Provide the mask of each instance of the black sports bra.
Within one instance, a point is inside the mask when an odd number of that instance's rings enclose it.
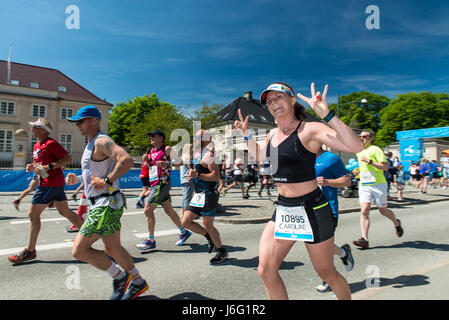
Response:
[[[304,147],[298,136],[298,129],[303,121],[300,121],[298,126],[294,132],[289,137],[283,141],[275,149],[272,145],[271,141],[272,137],[270,138],[267,150],[266,151],[266,156],[270,161],[272,169],[274,182],[287,183],[295,183],[304,182],[316,179],[315,168],[316,154],[311,152]]]

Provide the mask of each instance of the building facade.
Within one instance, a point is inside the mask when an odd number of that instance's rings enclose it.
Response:
[[[50,136],[59,142],[72,156],[73,163],[79,165],[82,153],[86,144],[86,138],[80,135],[78,130],[74,124],[70,124],[66,119],[75,114],[77,110],[86,105],[94,105],[100,110],[102,115],[101,128],[104,132],[108,132],[109,112],[113,105],[99,98],[92,93],[58,70],[54,69],[18,63],[11,63],[8,71],[8,62],[0,60],[0,169],[23,169],[25,164],[32,162],[32,154],[33,146],[36,141],[32,136],[29,123],[35,121],[39,118],[44,118],[51,122],[54,129]],[[9,80],[7,74],[11,75]]]

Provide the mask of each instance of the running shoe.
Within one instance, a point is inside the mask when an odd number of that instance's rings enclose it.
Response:
[[[137,298],[137,297],[145,292],[149,289],[149,286],[145,280],[142,280],[144,281],[140,284],[136,284],[132,282],[131,283],[126,293],[121,299],[122,300],[133,300]]]
[[[136,208],[144,208],[145,207],[141,202],[137,202],[136,204]]]
[[[365,249],[368,249],[369,247],[369,242],[365,239],[363,237],[359,239],[354,241],[353,242],[354,245],[361,247]]]
[[[225,189],[222,194],[223,197],[225,197],[227,192]]]
[[[110,300],[120,300],[124,295],[126,291],[132,280],[132,274],[125,272],[125,276],[119,279],[113,279],[113,292],[110,298]]]
[[[36,258],[36,250],[35,250],[32,252],[26,248],[22,250],[22,251],[15,255],[9,256],[8,259],[11,262],[15,264],[21,264],[27,261],[28,261],[32,260]]]
[[[153,241],[148,238],[141,243],[136,245],[136,248],[142,250],[147,250],[156,248],[156,242],[155,240]]]
[[[328,283],[323,281],[322,284],[317,286],[316,288],[318,292],[323,293],[327,292],[332,291],[332,290],[329,285]]]
[[[192,234],[193,233],[188,230],[187,229],[184,233],[180,234],[180,236],[177,242],[176,243],[177,246],[182,246]]]
[[[395,219],[398,221],[399,225],[397,226],[395,226],[396,231],[396,235],[399,237],[403,237],[402,236],[404,232],[403,229],[401,225],[401,221],[399,219]]]
[[[349,244],[346,244],[342,246],[342,249],[346,252],[346,256],[342,258],[340,258],[345,266],[346,271],[351,272],[354,266],[354,259],[351,252],[351,248],[350,248]]]
[[[210,260],[210,264],[218,264],[224,262],[225,260],[228,256],[228,252],[223,248],[223,250],[218,250],[216,255],[215,256],[215,257]]]
[[[71,198],[73,201],[77,201],[77,195],[75,194],[74,193],[71,197]]]
[[[17,199],[13,201],[13,204],[16,210],[19,211],[19,208],[20,200]]]
[[[73,225],[70,225],[66,227],[66,231],[70,233],[79,232],[79,228],[72,224]]]

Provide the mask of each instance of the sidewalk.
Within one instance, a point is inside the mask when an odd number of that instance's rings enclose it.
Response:
[[[277,198],[278,194],[276,189],[271,192],[271,199],[267,195],[266,190],[262,190],[262,198],[257,195],[258,189],[250,189],[250,199],[242,199],[241,189],[234,188],[229,191],[225,197],[220,196],[218,212],[215,219],[217,222],[238,224],[253,223],[264,223],[270,220],[275,208],[274,202]],[[398,201],[396,192],[393,187],[391,193],[393,200],[388,201],[389,208],[403,207],[441,201],[449,200],[449,189],[444,190],[428,188],[427,193],[423,194],[409,186],[407,186],[403,193],[403,202]],[[360,212],[359,201],[357,197],[349,198],[345,198],[339,195],[339,213],[344,214],[354,212]],[[128,211],[134,207],[141,189],[125,189],[124,191],[128,199]],[[182,187],[173,187],[170,192],[175,210],[179,210],[182,193]],[[4,203],[9,203],[18,196],[21,192],[1,192],[0,195]],[[74,191],[67,191],[66,193],[70,206],[78,204],[70,200]],[[32,193],[22,200],[23,203],[31,202]],[[371,210],[377,209],[376,205],[372,203]]]

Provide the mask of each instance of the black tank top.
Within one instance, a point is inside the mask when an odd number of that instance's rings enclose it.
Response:
[[[266,157],[269,159],[272,166],[274,182],[289,183],[295,183],[304,182],[316,179],[315,168],[316,154],[311,152],[304,147],[298,136],[298,129],[303,121],[300,121],[298,126],[292,134],[275,148],[272,145],[271,141],[272,137],[270,138],[267,150],[266,151]],[[277,150],[277,160],[275,158]]]

